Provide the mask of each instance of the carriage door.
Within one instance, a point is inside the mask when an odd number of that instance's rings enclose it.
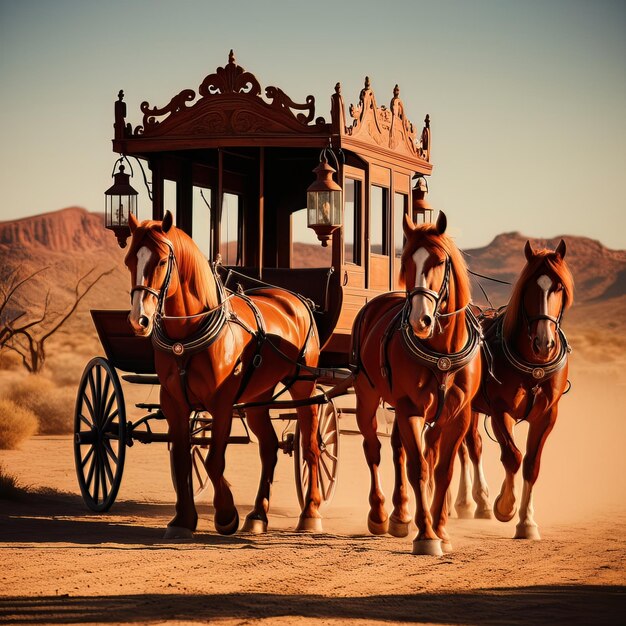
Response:
[[[370,253],[369,288],[379,291],[389,291],[390,258],[388,218],[389,208],[389,189],[378,185],[372,184],[370,188],[369,233]]]
[[[408,208],[408,195],[404,193],[400,193],[396,191],[393,197],[393,226],[392,235],[393,239],[392,243],[393,255],[393,270],[392,285],[393,289],[400,289],[399,278],[402,252],[404,244],[403,222],[405,214]]]
[[[240,195],[233,193],[225,192],[223,195],[220,225],[220,247],[219,251],[222,258],[222,264],[226,266],[241,266],[243,263],[243,200]]]

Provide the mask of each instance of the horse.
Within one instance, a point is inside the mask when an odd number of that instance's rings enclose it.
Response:
[[[258,439],[262,467],[260,482],[253,509],[246,518],[243,530],[258,533],[267,531],[270,490],[277,458],[278,441],[269,417],[268,407],[278,383],[283,382],[295,402],[310,398],[315,387],[314,376],[298,377],[299,369],[316,367],[320,351],[319,338],[310,308],[298,295],[279,288],[259,288],[243,294],[226,292],[219,278],[190,237],[174,225],[169,210],[161,221],[140,222],[131,213],[129,221],[132,238],[125,260],[131,279],[131,308],[129,321],[136,336],[151,336],[155,352],[155,367],[161,385],[160,404],[167,421],[171,448],[171,468],[176,495],[175,516],[168,524],[165,538],[189,538],[197,527],[198,517],[193,500],[190,449],[190,413],[195,410],[206,410],[212,417],[211,444],[205,466],[214,487],[215,529],[221,534],[232,534],[238,530],[239,516],[229,484],[224,478],[225,454],[233,417],[233,406],[240,402],[254,405],[245,409],[248,425]],[[318,422],[316,406],[301,406],[296,410],[302,435],[303,455],[308,465],[310,479],[297,530],[320,531],[322,527],[320,514]]]
[[[453,549],[446,530],[447,512],[445,498],[452,476],[455,455],[470,423],[472,398],[479,388],[481,373],[480,334],[477,322],[469,309],[470,289],[467,269],[458,249],[446,234],[447,218],[441,211],[435,224],[414,225],[410,217],[405,214],[403,226],[406,241],[402,253],[400,279],[407,290],[378,295],[361,309],[353,325],[351,350],[358,427],[364,438],[363,447],[371,478],[369,501],[368,528],[372,534],[390,534],[401,537],[408,536],[410,520],[406,482],[406,475],[415,492],[416,504],[415,522],[419,530],[413,542],[413,554],[440,555]],[[387,515],[378,473],[381,445],[377,435],[376,411],[382,399],[393,408],[395,416],[391,439],[396,477],[391,517]],[[428,478],[432,467],[434,474],[434,494],[429,508]],[[425,429],[428,448],[426,459],[422,435]]]
[[[564,314],[573,302],[574,280],[565,260],[566,244],[562,239],[555,250],[534,250],[527,240],[524,251],[527,262],[513,288],[509,302],[504,310],[485,317],[483,321],[484,343],[483,378],[480,392],[472,402],[472,424],[466,442],[476,470],[473,493],[477,506],[477,516],[488,507],[486,484],[480,466],[480,438],[477,427],[479,414],[491,415],[495,435],[501,449],[501,460],[506,473],[499,495],[494,500],[493,513],[499,521],[508,522],[516,515],[515,477],[522,463],[522,455],[514,441],[513,428],[516,423],[526,421],[529,425],[523,464],[523,485],[518,522],[513,538],[540,539],[538,526],[534,518],[533,489],[538,477],[544,445],[556,422],[560,398],[568,390],[568,357],[570,348],[561,327]],[[456,506],[466,510],[470,506],[466,484],[468,471],[463,468]]]

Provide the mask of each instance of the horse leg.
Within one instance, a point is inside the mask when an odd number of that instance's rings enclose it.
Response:
[[[494,411],[492,422],[495,434],[501,449],[501,461],[505,470],[505,477],[499,494],[494,501],[493,508],[494,517],[502,522],[508,522],[515,516],[516,508],[515,476],[521,464],[522,456],[514,441],[513,432],[514,420],[507,412],[498,413]]]
[[[381,445],[377,435],[377,424],[376,413],[380,400],[378,394],[365,383],[356,383],[355,388],[356,392],[356,417],[358,426],[363,438],[363,449],[370,472],[370,488],[369,499],[370,509],[367,520],[368,530],[375,535],[382,535],[388,531],[389,521],[385,506],[385,498],[380,484],[379,468],[381,460]]]
[[[474,513],[474,518],[479,519],[492,519],[492,509],[489,500],[489,490],[484,473],[482,461],[482,439],[478,427],[480,414],[476,412],[472,411],[472,417],[469,430],[464,440],[466,443],[469,456],[473,466],[473,478],[472,495],[473,499],[476,504],[476,509]]]
[[[321,501],[321,495],[319,485],[319,463],[320,451],[318,437],[318,406],[301,406],[297,410],[301,438],[303,457],[308,466],[309,478],[307,492],[304,496],[304,505],[295,531],[306,531],[319,532],[323,531],[322,518],[319,512]],[[314,384],[306,380],[294,384],[290,390],[293,400],[310,398],[314,389]]]
[[[459,484],[457,495],[454,507],[459,518],[464,519],[470,518],[472,505],[470,498],[470,485],[472,481],[470,470],[470,461],[467,442],[467,436],[461,443],[458,452],[461,468]]]
[[[270,491],[273,480],[275,467],[277,462],[278,440],[270,419],[268,408],[251,408],[246,410],[246,416],[248,425],[259,441],[259,452],[261,460],[261,474],[259,487],[256,498],[254,508],[247,516],[243,527],[243,531],[257,534],[266,532],[268,524],[267,514],[269,509]]]
[[[453,474],[455,456],[466,434],[470,419],[470,407],[466,405],[455,418],[446,424],[445,430],[435,426],[427,436],[437,437],[438,457],[434,472],[435,490],[431,509],[435,531],[440,538],[443,552],[449,552],[453,549],[445,527],[447,522],[449,507],[447,500],[449,489]]]
[[[190,450],[189,408],[184,404],[182,405],[162,387],[161,392],[161,408],[167,419],[169,436],[171,445],[170,454],[171,472],[176,495],[175,516],[168,524],[165,534],[165,539],[184,539],[191,538],[197,526],[198,517],[193,499],[192,476],[192,468]]]
[[[423,418],[411,415],[399,406],[396,410],[396,417],[401,439],[407,455],[407,475],[415,494],[416,502],[415,522],[419,531],[413,541],[413,554],[424,555],[442,555],[441,540],[435,532],[432,525],[432,518],[428,504],[427,486],[429,473],[426,460],[423,455],[421,440],[421,434],[423,427]]]
[[[395,479],[394,482],[394,490],[392,499],[394,507],[392,513],[389,518],[389,526],[388,531],[392,536],[399,537],[405,537],[408,535],[411,518],[408,506],[409,500],[407,490],[406,457],[406,453],[402,444],[398,427],[397,421],[394,421],[391,436],[391,442],[393,457]]]
[[[214,505],[215,511],[214,524],[216,529],[220,534],[229,535],[233,534],[237,531],[239,524],[239,517],[228,482],[224,479],[225,461],[225,453],[232,426],[232,405],[218,407],[213,416],[211,443],[206,462],[206,469],[214,487]]]
[[[557,415],[557,406],[553,408],[539,419],[531,421],[529,428],[526,453],[524,458],[522,474],[524,479],[520,509],[519,522],[516,527],[514,538],[539,540],[541,538],[534,518],[533,495],[533,488],[539,474],[541,455],[548,436],[555,424]]]

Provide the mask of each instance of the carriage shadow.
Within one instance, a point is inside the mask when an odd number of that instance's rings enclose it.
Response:
[[[266,619],[292,617],[304,619],[331,619],[346,623],[359,619],[413,623],[494,624],[614,624],[626,599],[626,586],[558,585],[510,588],[488,588],[459,593],[441,592],[334,598],[320,595],[255,593],[211,594],[134,594],[102,596],[43,596],[33,597],[17,596],[0,598],[0,620],[4,623],[36,624],[43,623],[97,623],[187,621],[221,619]]]

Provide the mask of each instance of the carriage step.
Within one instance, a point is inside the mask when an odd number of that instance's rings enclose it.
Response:
[[[160,385],[159,381],[158,376],[149,374],[125,374],[127,375],[122,375],[122,379],[127,382],[135,384],[156,385]]]
[[[151,411],[159,410],[160,408],[160,404],[148,403],[138,403],[134,406],[137,408],[146,410]]]

